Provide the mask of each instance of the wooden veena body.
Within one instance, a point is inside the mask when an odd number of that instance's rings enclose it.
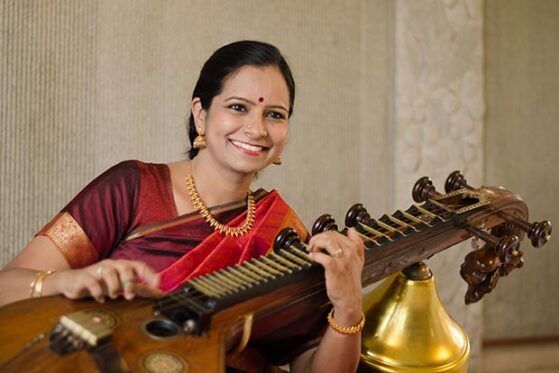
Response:
[[[0,308],[0,372],[60,371],[145,372],[224,372],[226,356],[242,350],[249,340],[254,341],[303,318],[322,312],[329,307],[325,291],[323,269],[311,262],[295,232],[288,229],[278,234],[271,254],[194,279],[184,284],[180,289],[157,300],[143,299],[132,301],[116,300],[101,304],[88,300],[73,301],[57,296],[17,302]],[[354,205],[348,212],[345,221],[346,227],[355,227],[363,238],[366,246],[363,285],[369,284],[474,236],[486,242],[483,247],[468,254],[459,272],[469,285],[465,302],[475,302],[494,288],[498,279],[523,264],[519,242],[526,233],[535,247],[544,245],[551,237],[551,223],[528,223],[528,208],[520,198],[502,188],[484,187],[477,189],[470,187],[459,172],[453,172],[445,183],[446,194],[438,194],[429,178],[422,178],[415,184],[412,194],[417,205],[373,220],[361,204]],[[313,234],[338,227],[330,215],[322,215],[313,225]]]

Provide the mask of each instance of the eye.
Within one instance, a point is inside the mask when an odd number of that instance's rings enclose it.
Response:
[[[228,107],[233,110],[239,112],[245,112],[247,111],[245,105],[237,103],[235,103],[228,106]]]
[[[271,111],[266,114],[266,115],[269,119],[270,118],[278,120],[282,120],[285,119],[285,115],[279,112],[275,111]]]

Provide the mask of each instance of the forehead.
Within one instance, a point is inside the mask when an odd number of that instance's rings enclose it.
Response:
[[[271,100],[277,101],[280,100],[283,104],[287,105],[289,101],[289,91],[285,79],[279,69],[275,66],[243,66],[227,77],[223,84],[223,87],[220,96],[241,96],[252,100],[257,101],[259,97],[264,97],[266,101]]]

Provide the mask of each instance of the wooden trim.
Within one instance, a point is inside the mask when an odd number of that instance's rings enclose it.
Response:
[[[482,346],[496,346],[519,345],[525,344],[544,343],[559,343],[559,335],[555,335],[551,336],[534,336],[518,337],[510,338],[490,339],[486,339],[482,341]]]

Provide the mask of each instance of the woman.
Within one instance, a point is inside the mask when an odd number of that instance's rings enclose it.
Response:
[[[175,288],[188,279],[264,254],[268,251],[277,232],[286,226],[294,227],[303,238],[307,233],[297,217],[276,192],[250,191],[250,185],[257,173],[273,163],[279,163],[288,133],[288,122],[293,110],[295,86],[288,64],[275,47],[261,42],[243,41],[227,45],[216,51],[204,65],[193,93],[189,130],[191,146],[188,159],[169,164],[149,164],[137,161],[123,162],[106,171],[83,190],[0,272],[1,304],[24,298],[58,294],[74,299],[90,296],[102,303],[106,297],[114,298],[122,294],[127,300],[138,296],[155,296]],[[356,232],[350,231],[347,237],[333,232],[322,233],[311,238],[308,245],[311,258],[325,268],[327,294],[333,306],[332,316],[317,348],[307,341],[300,341],[304,348],[295,349],[297,356],[291,358],[292,371],[327,372],[355,371],[359,357],[360,333],[363,323],[360,276],[363,264],[363,245]],[[275,363],[284,363],[277,356]]]

